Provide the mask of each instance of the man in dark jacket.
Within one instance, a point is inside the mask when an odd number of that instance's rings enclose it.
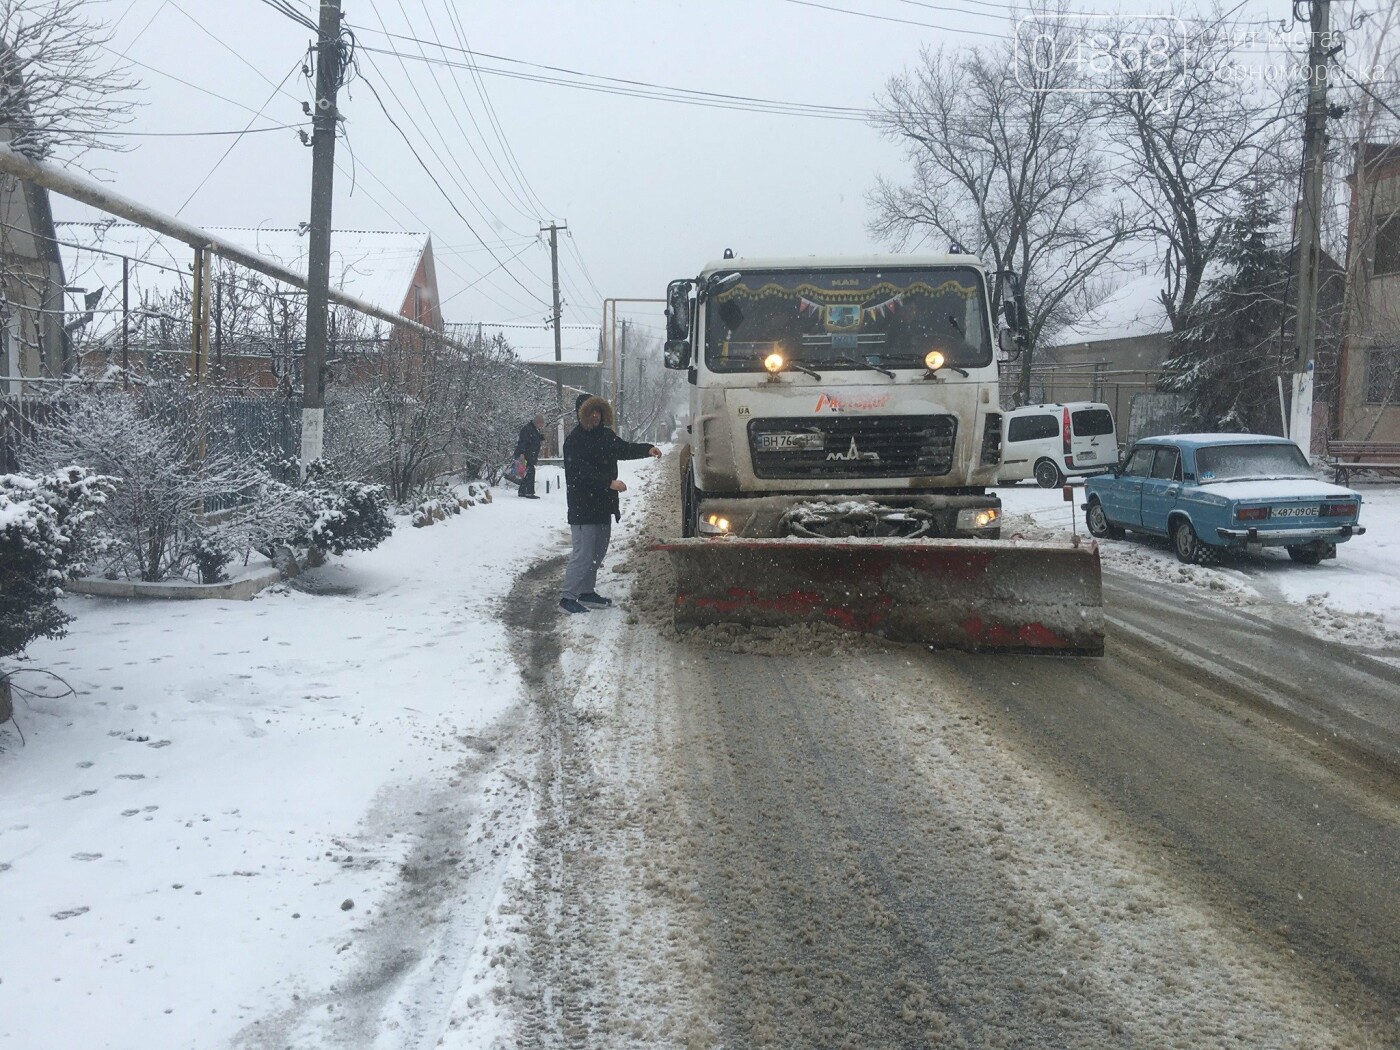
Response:
[[[624,442],[611,428],[614,418],[611,405],[602,397],[581,396],[577,409],[579,424],[565,439],[563,453],[569,521],[572,535],[572,552],[565,571],[559,607],[570,613],[588,612],[587,605],[606,606],[612,602],[596,593],[596,575],[608,548],[613,520],[620,520],[620,493],[627,490],[625,483],[618,479],[618,460],[661,456],[659,448],[648,444]]]
[[[518,480],[518,496],[531,499],[539,498],[535,492],[535,469],[540,449],[544,439],[543,429],[545,422],[543,415],[536,415],[532,420],[528,421],[521,427],[513,456],[518,457],[523,456],[526,464],[525,474]]]

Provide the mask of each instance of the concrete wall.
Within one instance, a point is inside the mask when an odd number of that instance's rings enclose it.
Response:
[[[1093,401],[1107,404],[1113,412],[1121,439],[1126,438],[1133,395],[1146,392],[1155,392],[1162,365],[1169,355],[1168,336],[1164,333],[1047,347],[1037,351],[1038,363],[1032,368],[1031,403],[1059,403],[1075,401]],[[1001,393],[1003,408],[1010,408],[1020,367],[1014,362],[1002,372]]]

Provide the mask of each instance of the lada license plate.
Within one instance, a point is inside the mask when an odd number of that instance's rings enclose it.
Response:
[[[1318,505],[1293,505],[1291,506],[1277,506],[1271,509],[1271,517],[1279,518],[1294,517],[1315,517],[1318,513]]]
[[[824,435],[820,433],[802,432],[778,432],[774,433],[765,433],[758,435],[758,447],[760,451],[817,450],[824,448]]]

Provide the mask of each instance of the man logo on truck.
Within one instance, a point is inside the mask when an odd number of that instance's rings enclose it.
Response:
[[[878,452],[861,453],[854,438],[852,437],[848,451],[844,453],[836,452],[828,453],[826,460],[831,461],[854,461],[861,460],[879,462],[880,458]]]

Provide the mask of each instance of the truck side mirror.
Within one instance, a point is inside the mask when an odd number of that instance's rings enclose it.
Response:
[[[1022,347],[1016,333],[1011,328],[1003,327],[998,330],[997,339],[999,350],[1009,358],[1014,358],[1020,354]]]
[[[669,339],[665,342],[663,350],[665,367],[669,369],[685,369],[689,367],[691,352],[691,345],[688,339]]]
[[[689,280],[675,280],[670,282],[667,289],[665,310],[667,347],[668,355],[671,342],[687,340],[690,334],[690,301],[689,294],[694,282]]]

